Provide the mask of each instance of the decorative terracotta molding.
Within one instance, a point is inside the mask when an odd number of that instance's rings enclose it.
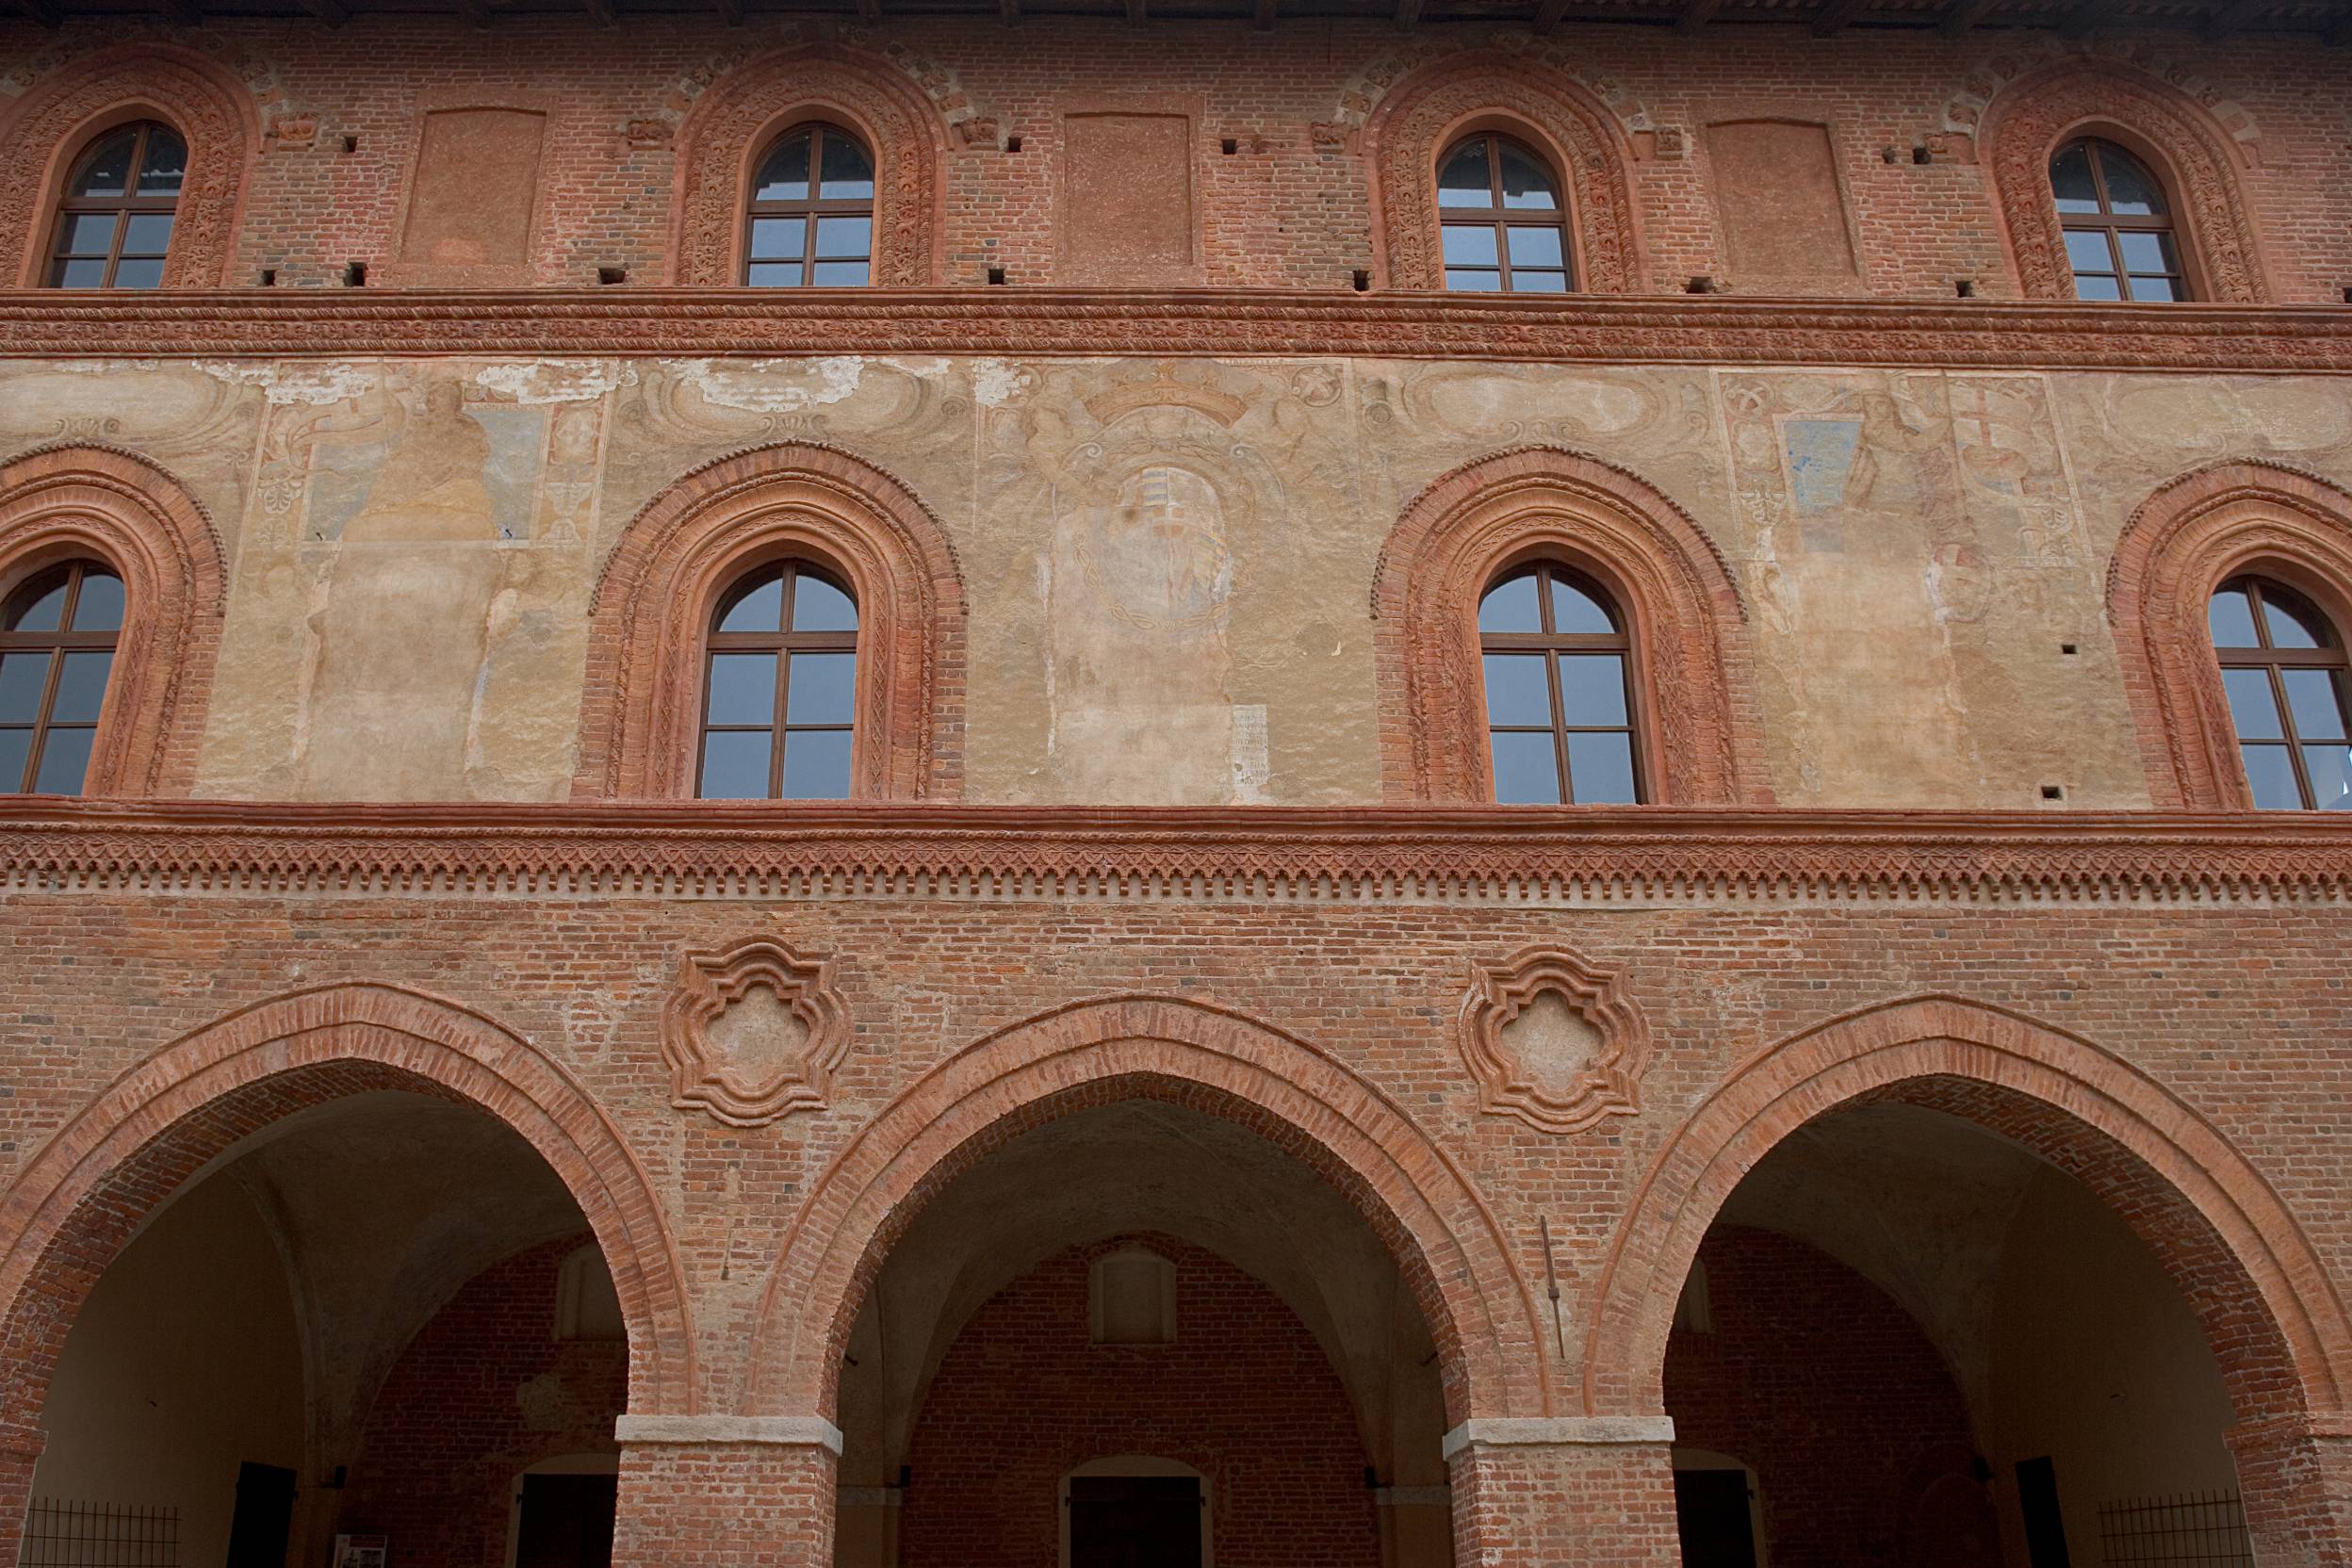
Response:
[[[125,584],[126,611],[84,787],[86,796],[182,793],[191,785],[221,631],[226,582],[219,537],[202,507],[170,476],[144,459],[108,448],[67,447],[37,450],[0,465],[0,598],[31,573],[69,557],[96,557],[116,569]]]
[[[2030,299],[2073,299],[2072,272],[2050,184],[2049,160],[2061,142],[2085,133],[2112,139],[2149,161],[2170,194],[2192,287],[2201,300],[2256,304],[2271,298],[2248,204],[2237,178],[2237,154],[2228,134],[2180,90],[2132,70],[2088,58],[2072,58],[2051,65],[2004,88],[1985,111],[1982,139],[2022,289]]]
[[[737,67],[703,95],[678,132],[672,281],[688,286],[727,286],[740,282],[745,209],[755,164],[777,135],[805,120],[829,120],[859,134],[874,155],[875,176],[873,280],[876,287],[911,287],[936,282],[941,229],[943,132],[936,108],[888,61],[839,47],[811,45],[770,55]]]
[[[1475,964],[1456,1026],[1457,1044],[1478,1088],[1481,1110],[1514,1117],[1536,1130],[1565,1135],[1586,1130],[1610,1116],[1640,1111],[1638,1082],[1650,1048],[1647,1025],[1614,972],[1599,970],[1565,950],[1532,947],[1499,964]],[[1549,1020],[1536,1013],[1547,997],[1559,999],[1560,1012]],[[1551,1027],[1568,1035],[1565,1039],[1539,1039],[1530,1032]]]
[[[656,497],[632,521],[606,562],[592,605],[575,797],[678,798],[693,795],[709,619],[727,586],[748,568],[783,556],[808,556],[841,573],[858,604],[858,701],[853,790],[862,800],[950,798],[960,789],[965,625],[960,579],[951,546],[936,518],[893,478],[855,458],[821,445],[791,444],[743,451],[693,471]]]
[[[1592,298],[1261,290],[1109,293],[1037,288],[821,291],[821,297],[788,299],[792,290],[557,288],[462,294],[375,290],[267,289],[64,298],[54,291],[0,291],[0,358],[133,357],[141,359],[370,354],[743,356],[905,353],[1026,356],[1334,356],[1579,365],[1823,366],[2324,373],[2352,372],[2352,312],[2327,306],[2175,305],[2157,309],[2072,302],[1774,300],[1733,296]]]
[[[1481,130],[1498,130],[1526,141],[1544,154],[1566,187],[1576,288],[1589,294],[1630,293],[1643,287],[1637,211],[1628,176],[1633,153],[1609,110],[1567,75],[1511,57],[1481,54],[1449,58],[1420,71],[1391,90],[1370,115],[1362,133],[1375,182],[1375,251],[1384,287],[1433,290],[1445,287],[1436,192],[1437,161],[1457,138]]]
[[[1618,599],[1632,636],[1637,729],[1652,801],[1675,805],[1770,803],[1753,695],[1744,609],[1721,554],[1686,512],[1635,475],[1598,459],[1555,448],[1527,448],[1467,464],[1435,482],[1409,505],[1381,550],[1371,591],[1386,797],[1391,800],[1485,801],[1493,798],[1477,615],[1478,601],[1501,570],[1534,557],[1561,560],[1594,577]]]
[[[746,803],[372,805],[197,801],[133,803],[0,796],[0,889],[67,896],[87,891],[359,896],[442,891],[556,897],[654,896],[764,901],[841,894],[1000,900],[1298,901],[1323,906],[1418,902],[1488,906],[1749,901],[2221,906],[2252,899],[2330,905],[2352,899],[2352,816],[2328,813],[1912,812],[1576,808],[1396,808],[988,807]]]
[[[43,282],[57,204],[73,163],[93,138],[122,123],[150,118],[171,124],[187,141],[188,158],[163,279],[166,287],[211,287],[225,282],[232,267],[247,176],[259,147],[261,127],[251,93],[218,66],[198,56],[161,46],[143,45],[103,51],[35,88],[0,128],[0,245],[16,247],[15,280],[31,288]]]
[[[832,963],[828,956],[803,958],[781,941],[760,937],[723,951],[690,951],[682,956],[675,986],[662,1005],[660,1039],[662,1054],[671,1069],[676,1107],[701,1110],[734,1127],[760,1127],[797,1110],[822,1109],[829,1101],[832,1073],[847,1056],[851,1039],[847,1005],[832,980]],[[765,1018],[748,1017],[754,992],[765,990],[772,999]],[[763,1028],[771,1035],[780,1027],[789,1037],[756,1037]],[[734,1036],[727,1033],[728,1021],[745,1020]]]
[[[2109,567],[2106,601],[2154,795],[2160,805],[2196,809],[2246,808],[2252,806],[2209,625],[2209,600],[2224,580],[2253,569],[2308,593],[2340,629],[2352,628],[2352,496],[2319,476],[2266,460],[2232,460],[2203,466],[2161,486],[2129,517]]]

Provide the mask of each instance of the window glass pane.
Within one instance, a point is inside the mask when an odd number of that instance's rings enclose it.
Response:
[[[758,287],[801,286],[803,269],[799,262],[781,263],[754,263],[747,270],[746,282],[749,286]]]
[[[1614,619],[1602,603],[1566,580],[1555,576],[1551,584],[1554,630],[1564,633],[1603,634],[1618,630]]]
[[[1438,183],[1440,206],[1489,207],[1492,202],[1486,138],[1474,138],[1459,146],[1441,171]]]
[[[1454,269],[1448,269],[1446,273],[1447,288],[1452,291],[1499,291],[1501,287],[1501,273],[1497,271]]]
[[[125,193],[136,138],[136,127],[126,127],[108,136],[97,144],[71,188],[72,195],[88,197],[120,197]]]
[[[2210,601],[2209,621],[2213,640],[2216,647],[2230,648],[2253,647],[2259,645],[2249,602],[2243,588],[2229,586],[2217,592]]]
[[[1488,653],[1483,656],[1488,719],[1491,726],[1537,726],[1548,727],[1552,721],[1549,694],[1545,682],[1544,657],[1541,653]]]
[[[764,731],[717,731],[706,735],[699,796],[708,799],[755,799],[767,797],[771,749],[771,734]]]
[[[1558,227],[1546,226],[1512,226],[1508,230],[1510,259],[1514,270],[1522,268],[1560,269],[1564,266],[1561,242],[1561,232]]]
[[[2101,272],[2112,270],[2114,267],[2107,233],[2103,230],[2066,230],[2065,237],[2070,266],[2079,271]]]
[[[2307,742],[2344,738],[2345,731],[2338,692],[2339,676],[2329,671],[2315,669],[2288,669],[2281,672],[2290,709],[2298,736]]]
[[[1563,721],[1570,727],[1622,726],[1625,724],[1625,681],[1622,657],[1615,654],[1566,654],[1559,657]]]
[[[2287,593],[2264,584],[2263,597],[2268,629],[2273,645],[2279,648],[2309,649],[2333,645],[2334,640],[2324,620],[2312,607]]]
[[[94,723],[99,715],[113,655],[111,651],[76,651],[65,653],[51,714],[54,723]]]
[[[26,585],[10,603],[5,629],[12,630],[54,630],[59,628],[67,595],[66,574],[57,570]]]
[[[861,143],[841,130],[828,128],[824,138],[820,194],[823,200],[870,200],[874,194],[873,164]]]
[[[1561,802],[1553,734],[1545,733],[1498,732],[1492,735],[1495,800],[1502,804],[1557,804]]]
[[[2130,280],[2130,297],[2135,302],[2172,302],[2180,298],[2175,286],[2168,278],[2133,275]]]
[[[52,656],[45,652],[20,652],[0,656],[0,724],[32,724],[39,716],[39,706],[45,687]]]
[[[122,580],[110,573],[95,570],[85,570],[74,615],[73,629],[83,631],[119,629],[123,623],[124,592]]]
[[[2082,143],[2077,142],[2061,150],[2052,159],[2050,172],[2052,189],[2058,210],[2063,213],[2098,212],[2099,208],[2087,150]]]
[[[1491,225],[1458,223],[1444,226],[1442,232],[1445,261],[1450,266],[1495,267],[1498,260],[1495,230]]]
[[[815,254],[819,259],[837,258],[865,258],[870,253],[871,220],[864,217],[826,217],[818,219]]]
[[[161,286],[164,260],[157,258],[124,258],[118,262],[113,286],[120,288],[154,288]]]
[[[2103,302],[2119,301],[2122,297],[2117,279],[2111,275],[2078,274],[2075,280],[2075,292],[2079,300]]]
[[[57,263],[51,275],[51,286],[68,288],[93,288],[103,286],[105,264],[103,260],[66,260]]]
[[[796,653],[792,656],[787,711],[787,725],[825,725],[851,723],[853,708],[855,656],[847,653],[806,654]]]
[[[781,625],[782,584],[780,572],[771,571],[763,574],[748,587],[739,585],[735,592],[737,596],[724,610],[716,629],[723,632],[777,631]]]
[[[804,128],[785,138],[770,155],[760,170],[753,195],[754,202],[806,201],[808,196],[809,155],[811,138],[809,131]]]
[[[175,133],[161,125],[152,125],[136,192],[140,197],[175,197],[181,193],[188,160],[185,144]]]
[[[52,728],[44,734],[34,789],[37,793],[79,794],[83,785],[95,731],[90,728]]]
[[[711,656],[707,717],[710,726],[764,726],[774,723],[777,657],[769,653],[720,654]]]
[[[2300,809],[2303,804],[2286,746],[2278,744],[2248,744],[2241,746],[2241,753],[2255,807],[2266,809]]]
[[[2104,177],[2111,212],[2128,216],[2158,216],[2166,211],[2161,188],[2146,169],[2132,156],[2114,145],[2102,143],[2099,147],[2100,171]]]
[[[797,631],[849,631],[858,629],[856,603],[841,589],[811,572],[804,571],[796,575],[792,628]]]
[[[1539,632],[1541,628],[1536,574],[1528,571],[1513,575],[1490,589],[1481,600],[1478,612],[1478,629],[1486,632]]]
[[[160,257],[167,250],[174,220],[172,214],[146,213],[130,215],[128,220],[122,246],[123,253]]]
[[[18,792],[25,788],[24,774],[29,760],[32,733],[30,729],[0,729],[0,792]]]
[[[1578,804],[1633,804],[1637,800],[1629,736],[1622,734],[1573,734],[1567,737],[1573,799]]]
[[[807,731],[790,733],[787,738],[781,796],[792,799],[845,799],[850,793],[851,735],[845,731]]]
[[[65,221],[60,254],[81,256],[104,256],[109,250],[118,220],[117,215],[110,213],[74,214]]]
[[[1500,152],[1505,207],[1557,210],[1559,204],[1552,179],[1547,170],[1526,151],[1508,142],[1503,142]]]
[[[2316,808],[2320,809],[2352,809],[2352,752],[2342,742],[2327,745],[2303,747],[2305,766],[2310,777]]]
[[[802,256],[807,232],[807,220],[803,218],[754,219],[751,226],[750,255],[753,260],[779,260],[797,259]]]
[[[2176,270],[2171,257],[2167,236],[2156,232],[2119,230],[2116,237],[2127,271],[2145,273],[2167,273]]]
[[[2236,732],[2240,738],[2249,740],[2278,739],[2282,734],[2267,670],[2262,669],[2224,669],[2223,675]]]
[[[1563,293],[1567,291],[1567,281],[1564,272],[1554,270],[1516,270],[1511,273],[1511,290],[1518,292],[1544,292]]]
[[[868,262],[862,260],[851,261],[821,261],[814,265],[810,281],[811,286],[847,287],[867,286],[870,277]]]

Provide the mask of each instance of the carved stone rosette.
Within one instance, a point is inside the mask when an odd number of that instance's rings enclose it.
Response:
[[[659,1043],[672,1072],[675,1106],[701,1110],[732,1127],[764,1126],[797,1110],[824,1108],[828,1102],[832,1074],[849,1052],[849,1018],[846,1004],[832,981],[832,961],[826,955],[804,958],[780,941],[758,937],[723,951],[686,952],[681,957],[676,985],[663,1004]]]
[[[1534,946],[1499,964],[1475,964],[1457,1023],[1457,1041],[1465,1064],[1478,1085],[1482,1112],[1514,1117],[1540,1131],[1565,1135],[1584,1131],[1609,1117],[1639,1112],[1638,1079],[1650,1050],[1646,1022],[1624,991],[1618,972],[1597,969],[1565,950]]]

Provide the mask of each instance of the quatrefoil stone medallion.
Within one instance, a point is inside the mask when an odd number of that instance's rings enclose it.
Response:
[[[779,941],[760,937],[723,951],[687,952],[681,958],[677,981],[663,1006],[660,1046],[672,1073],[675,1106],[701,1111],[738,1128],[765,1125],[795,1111],[823,1108],[829,1101],[832,1074],[848,1054],[850,1026],[846,1005],[833,984],[830,956],[803,957]]]
[[[1595,968],[1564,949],[1529,948],[1498,964],[1476,964],[1457,1023],[1458,1046],[1478,1089],[1481,1111],[1513,1117],[1541,1131],[1568,1135],[1588,1129],[1609,1116],[1639,1112],[1638,1080],[1650,1048],[1646,1022],[1625,992],[1619,973]]]

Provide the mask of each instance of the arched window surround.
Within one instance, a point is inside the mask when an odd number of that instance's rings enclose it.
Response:
[[[1653,805],[1770,804],[1752,682],[1744,607],[1722,557],[1687,514],[1642,480],[1602,460],[1560,449],[1529,447],[1475,462],[1438,480],[1409,505],[1381,552],[1372,593],[1385,797],[1396,802],[1487,803],[1493,799],[1477,610],[1485,590],[1512,568],[1538,559],[1559,562],[1591,579],[1612,597],[1632,643],[1631,690],[1646,801]]]
[[[1440,155],[1465,137],[1489,131],[1520,141],[1542,155],[1560,182],[1577,293],[1629,293],[1642,288],[1642,248],[1629,175],[1633,153],[1612,113],[1563,74],[1506,57],[1474,56],[1438,63],[1412,75],[1384,96],[1364,125],[1364,139],[1374,178],[1374,255],[1377,282],[1385,288],[1444,289],[1436,181]]]
[[[945,139],[939,113],[905,75],[886,60],[834,47],[812,47],[770,55],[740,66],[714,84],[692,109],[679,132],[672,282],[694,286],[733,286],[742,283],[745,237],[744,209],[758,163],[782,134],[803,122],[826,121],[858,136],[874,156],[875,189],[871,287],[916,287],[938,282],[941,262]]]
[[[718,599],[747,571],[782,558],[805,559],[835,574],[849,587],[859,615],[852,799],[953,799],[961,792],[965,626],[964,597],[955,557],[936,518],[897,480],[845,453],[815,445],[789,444],[742,452],[692,472],[655,498],[634,519],[608,559],[593,600],[575,798],[693,798],[702,711],[703,651]]]
[[[2154,802],[2161,807],[2203,810],[2253,808],[2208,621],[2208,602],[2223,581],[2246,574],[2279,581],[2311,600],[2342,635],[2352,635],[2352,495],[2316,475],[2264,460],[2232,460],[2204,466],[2168,482],[2133,512],[2119,539],[2108,577],[2107,605]]]
[[[251,168],[259,144],[259,118],[248,90],[209,61],[167,48],[108,50],[36,87],[0,130],[0,235],[18,247],[14,283],[29,288],[44,282],[64,185],[72,167],[96,138],[135,121],[156,121],[173,129],[187,143],[188,160],[163,280],[164,288],[216,286],[232,280],[237,226]]]
[[[142,459],[108,449],[77,447],[30,452],[0,466],[0,600],[37,573],[74,557],[99,561],[122,578],[126,598],[122,628],[81,794],[85,797],[178,795],[190,790],[220,634],[226,582],[218,537],[202,509],[172,479]]]
[[[2002,89],[1984,112],[1983,140],[2020,288],[2028,299],[2073,300],[2073,280],[2048,172],[2051,157],[2062,145],[2083,136],[2113,142],[2144,163],[2168,193],[2189,289],[2197,301],[2261,303],[2272,297],[2249,206],[2240,182],[2243,154],[2210,115],[2180,90],[2119,66],[2074,59],[2037,71]]]

